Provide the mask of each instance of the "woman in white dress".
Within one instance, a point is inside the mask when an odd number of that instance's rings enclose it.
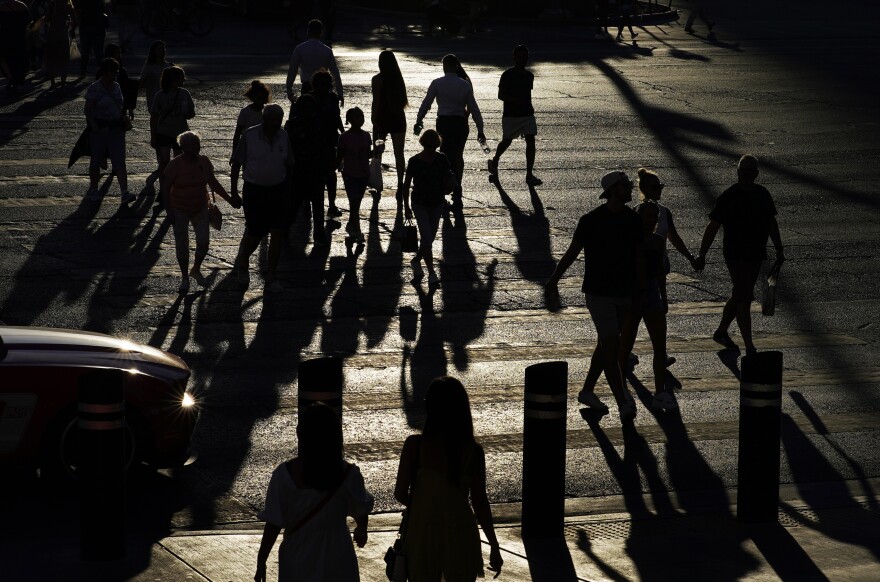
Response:
[[[366,491],[363,478],[358,467],[343,460],[343,443],[341,423],[335,412],[328,406],[319,403],[311,406],[302,413],[297,428],[298,456],[281,464],[274,470],[269,483],[265,506],[258,518],[266,522],[259,551],[255,582],[266,581],[266,564],[278,535],[283,530],[283,539],[279,551],[279,581],[338,582],[360,581],[358,564],[351,538],[360,548],[366,544],[368,517],[374,502],[373,496]],[[354,517],[356,525],[352,535],[348,529],[346,516]]]

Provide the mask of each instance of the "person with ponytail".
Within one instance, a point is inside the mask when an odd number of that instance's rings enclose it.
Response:
[[[243,95],[252,102],[241,109],[237,118],[236,126],[232,141],[232,152],[234,153],[243,132],[247,129],[254,126],[262,124],[262,112],[265,105],[272,101],[271,89],[265,84],[258,80],[253,80],[248,89]]]

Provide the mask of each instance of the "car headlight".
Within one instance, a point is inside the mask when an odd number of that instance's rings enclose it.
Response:
[[[190,408],[196,406],[196,401],[194,397],[188,392],[184,392],[181,403],[182,408]]]

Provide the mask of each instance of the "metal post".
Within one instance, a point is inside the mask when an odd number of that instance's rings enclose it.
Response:
[[[778,518],[780,459],[782,382],[783,354],[777,351],[768,351],[745,356],[742,361],[740,397],[737,510],[737,520],[745,523],[764,522],[776,522]]]
[[[299,367],[298,378],[298,409],[300,413],[310,405],[316,402],[321,402],[333,408],[341,420],[342,416],[342,399],[343,377],[342,359],[338,357],[324,357],[302,362]]]
[[[523,474],[522,535],[532,537],[555,537],[563,535],[565,480],[567,401],[568,366],[565,361],[534,364],[525,369],[524,429],[523,434]]]
[[[81,533],[80,556],[83,561],[107,561],[120,559],[125,556],[124,516],[125,510],[124,482],[125,462],[125,431],[124,386],[126,372],[120,370],[100,369],[85,373],[78,379],[78,455],[76,473],[80,483],[81,499]]]

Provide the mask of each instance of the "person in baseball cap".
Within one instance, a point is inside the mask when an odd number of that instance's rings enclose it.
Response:
[[[601,180],[601,186],[603,190],[599,197],[601,199],[608,199],[612,188],[619,183],[624,182],[629,184],[630,197],[626,202],[632,200],[631,194],[632,188],[632,183],[624,171],[611,171],[604,175]]]

